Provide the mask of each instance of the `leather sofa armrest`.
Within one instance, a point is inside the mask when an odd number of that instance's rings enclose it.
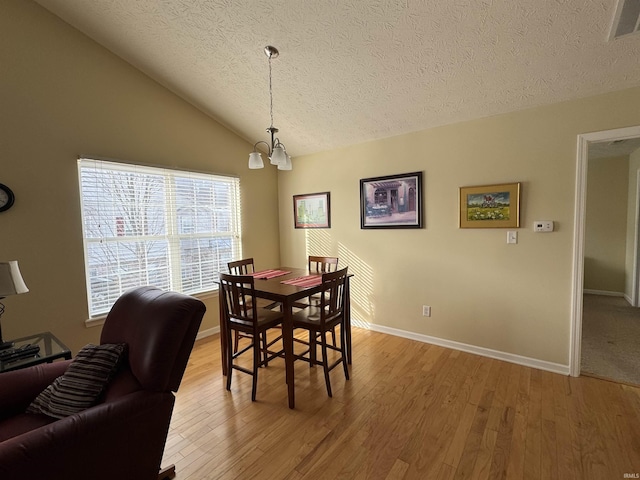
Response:
[[[133,480],[156,479],[162,458],[162,454],[175,398],[172,393],[139,391],[96,406],[0,443],[0,479],[39,480],[67,480],[82,479],[103,480],[116,478]]]
[[[42,364],[27,368],[8,372],[0,373],[0,419],[7,418],[25,410],[32,400],[58,377],[64,373],[72,360],[66,360],[57,362]]]

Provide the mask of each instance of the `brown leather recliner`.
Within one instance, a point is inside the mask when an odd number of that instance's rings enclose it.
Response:
[[[101,335],[100,343],[127,343],[128,355],[96,406],[59,420],[40,414],[24,413],[30,402],[56,378],[62,375],[71,361],[56,362],[0,374],[0,478],[4,480],[56,480],[157,479],[175,399],[173,392],[178,389],[205,310],[205,304],[192,297],[151,287],[141,287],[126,292],[116,301],[106,319]]]

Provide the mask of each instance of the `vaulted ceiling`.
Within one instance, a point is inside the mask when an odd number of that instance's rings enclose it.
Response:
[[[252,143],[267,138],[266,128],[270,125],[268,61],[262,50],[267,45],[277,46],[281,55],[272,62],[274,125],[280,129],[279,137],[292,156],[315,152],[452,123],[619,90],[640,85],[640,34],[607,41],[617,0],[145,0],[35,0],[44,7],[216,119]]]

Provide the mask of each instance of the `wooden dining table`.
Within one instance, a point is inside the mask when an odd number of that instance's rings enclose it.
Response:
[[[299,286],[281,283],[285,281],[317,274],[317,272],[310,272],[306,269],[287,267],[276,267],[268,271],[274,270],[283,271],[288,273],[269,278],[259,278],[260,273],[255,274],[255,291],[256,297],[274,302],[281,302],[284,316],[282,327],[283,344],[289,409],[295,408],[294,358],[293,323],[292,319],[294,302],[321,291],[322,287],[321,283],[314,286]],[[352,360],[351,335],[350,300],[350,294],[349,279],[354,275],[350,274],[346,278],[345,291],[345,316],[344,321],[345,327],[347,361],[350,365]],[[224,309],[223,304],[223,296],[219,294],[221,320],[220,325],[220,334],[222,358],[222,367],[223,375],[227,376],[227,357],[230,353],[225,341],[225,323],[222,319]]]

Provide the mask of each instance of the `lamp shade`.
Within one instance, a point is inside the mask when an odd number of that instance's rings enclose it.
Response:
[[[264,164],[260,152],[255,151],[251,153],[250,152],[249,161],[249,169],[260,169],[264,167]]]
[[[286,153],[283,147],[281,146],[277,146],[273,148],[273,150],[272,154],[270,158],[271,160],[271,164],[278,165],[278,166],[283,165],[286,163]]]
[[[278,170],[292,170],[292,166],[291,157],[287,154],[285,154],[286,160],[284,164],[278,165]]]
[[[8,262],[0,262],[0,297],[5,297],[10,295],[26,293],[29,291],[21,275],[17,261],[10,261]]]

